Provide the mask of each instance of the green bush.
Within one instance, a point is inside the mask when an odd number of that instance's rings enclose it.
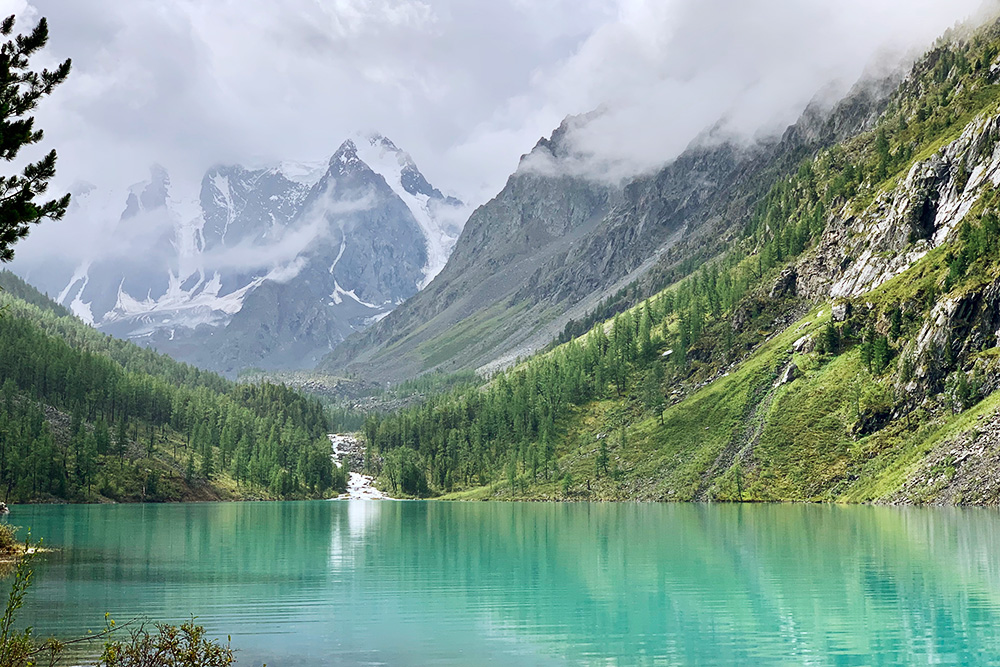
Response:
[[[0,523],[0,554],[4,554],[8,555],[17,552],[19,545],[16,535],[18,528],[6,523]]]
[[[145,624],[129,630],[127,639],[107,641],[97,667],[227,667],[236,661],[228,641],[223,644],[205,638],[205,629],[192,621],[178,626],[155,623],[156,633],[147,632]],[[17,557],[7,604],[0,622],[0,667],[25,667],[45,663],[54,665],[67,646],[113,636],[126,631],[126,627],[116,627],[114,622],[106,617],[107,629],[97,634],[64,641],[52,639],[40,644],[33,639],[31,629],[15,631],[14,624],[17,611],[22,607],[25,596],[32,582],[31,561],[39,543],[31,543],[30,538],[24,542],[25,551]],[[0,523],[0,534],[12,540],[16,528]]]
[[[131,632],[128,640],[108,642],[98,664],[101,667],[225,667],[235,662],[234,654],[228,643],[223,645],[206,638],[204,627],[195,625],[193,620],[178,627],[159,623],[155,624],[156,632],[151,634],[143,625]]]

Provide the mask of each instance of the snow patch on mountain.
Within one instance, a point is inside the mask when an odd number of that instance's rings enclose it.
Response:
[[[363,306],[373,309],[379,309],[380,307],[374,304],[365,301],[358,297],[354,290],[346,290],[342,288],[336,280],[334,282],[334,290],[330,297],[333,305],[339,305],[344,302],[344,297],[348,297]]]
[[[211,179],[212,184],[215,189],[215,203],[221,207],[226,211],[226,220],[221,235],[221,242],[225,243],[226,236],[232,223],[236,216],[236,212],[231,189],[229,177],[216,172]]]
[[[331,265],[329,269],[329,274],[333,275],[335,271],[337,265],[340,261],[345,251],[346,247],[346,237],[342,234],[339,250],[337,256]]]
[[[457,240],[462,227],[455,228],[456,210],[444,211],[446,207],[463,209],[459,215],[464,215],[464,205],[456,201],[453,205],[440,196],[434,198],[431,193],[415,191],[405,185],[404,172],[408,170],[420,174],[410,155],[396,147],[389,139],[377,134],[359,137],[356,143],[358,157],[376,173],[382,176],[393,191],[406,205],[423,232],[427,243],[428,263],[424,272],[424,278],[417,288],[422,289],[443,269]]]
[[[89,281],[89,277],[84,277],[81,285],[70,305],[70,310],[79,318],[90,326],[94,325],[94,319],[91,307],[91,302],[83,302],[82,295]]]
[[[307,162],[289,161],[281,161],[274,169],[290,181],[304,185],[310,188],[316,185],[322,178],[325,174],[329,166],[328,161]]]
[[[220,274],[216,273],[206,282],[201,275],[198,281],[189,291],[182,288],[183,281],[178,275],[171,273],[168,288],[165,294],[155,299],[149,294],[141,300],[130,295],[124,288],[124,278],[119,286],[116,304],[102,319],[106,323],[129,321],[137,324],[132,334],[136,336],[146,335],[167,324],[176,327],[196,328],[201,325],[217,326],[223,324],[242,308],[245,296],[265,281],[264,277],[256,278],[240,289],[220,296],[222,284]]]
[[[374,324],[379,322],[389,315],[393,311],[389,310],[385,311],[377,314],[364,320],[366,326],[370,326]]]

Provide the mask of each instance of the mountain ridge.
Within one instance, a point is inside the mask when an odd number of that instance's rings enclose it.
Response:
[[[318,367],[320,372],[360,375],[384,381],[399,381],[422,373],[501,368],[549,344],[571,319],[583,317],[603,300],[636,280],[647,294],[662,286],[684,256],[707,259],[720,251],[719,241],[731,237],[748,216],[749,202],[772,180],[795,167],[801,158],[841,138],[847,131],[872,124],[904,73],[896,72],[860,81],[841,102],[824,111],[817,102],[776,142],[745,147],[713,140],[710,132],[696,140],[682,155],[655,173],[618,185],[566,174],[540,172],[531,166],[541,156],[549,166],[574,157],[566,138],[572,125],[586,122],[587,116],[567,118],[548,138],[540,139],[498,196],[472,213],[446,268],[421,293],[367,331],[353,335],[335,349]]]
[[[149,180],[130,186],[113,233],[130,252],[101,247],[93,257],[82,257],[75,268],[16,264],[14,268],[100,329],[168,352],[183,360],[233,376],[245,368],[306,368],[350,333],[373,323],[423,286],[443,266],[464,220],[465,204],[430,185],[407,153],[379,134],[346,140],[324,165],[288,162],[263,166],[216,165],[205,171],[195,203],[184,201],[164,168],[154,164]],[[104,195],[82,187],[73,215],[87,216],[89,202]],[[372,169],[358,154],[363,152],[383,174]],[[277,301],[281,304],[282,325],[276,327]]]
[[[635,305],[545,353],[530,357],[474,387],[428,397],[422,406],[371,417],[365,424],[370,468],[386,487],[411,495],[443,495],[455,499],[844,502],[894,504],[1000,505],[996,468],[1000,461],[1000,156],[1000,25],[998,21],[969,34],[943,40],[920,60],[886,100],[875,125],[811,155],[771,184],[722,254]]]

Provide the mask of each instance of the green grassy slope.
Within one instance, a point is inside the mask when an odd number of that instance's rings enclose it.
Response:
[[[1000,25],[990,25],[973,34],[951,34],[913,68],[875,128],[804,162],[796,175],[774,186],[727,254],[646,302],[576,339],[494,378],[485,387],[442,395],[419,408],[370,420],[365,429],[371,469],[395,492],[466,499],[487,498],[997,503],[1000,487],[993,479],[1000,453],[1000,353],[995,332],[1000,325],[1000,196],[983,175],[994,171],[1000,92],[991,66],[1000,51]],[[879,268],[892,259],[899,275],[854,298],[833,300],[821,295],[855,261]],[[934,228],[938,199],[957,211],[954,230]],[[867,259],[850,254],[860,238],[879,251]],[[788,283],[795,274],[809,289],[807,298]],[[885,238],[903,238],[901,243],[885,245]]]
[[[956,475],[952,466],[927,467],[929,456],[957,439],[979,438],[981,448],[1000,448],[1000,442],[982,436],[983,423],[1000,416],[1000,391],[965,410],[955,405],[903,413],[871,434],[858,429],[863,416],[884,404],[895,407],[895,370],[879,377],[866,370],[858,344],[835,356],[821,353],[792,354],[790,348],[802,335],[821,334],[830,319],[830,307],[824,304],[772,339],[730,374],[691,394],[659,415],[644,413],[637,397],[589,402],[565,417],[564,438],[557,448],[556,476],[548,481],[521,479],[511,486],[506,479],[444,496],[459,499],[527,498],[532,499],[667,500],[871,502],[937,502],[949,488],[946,479],[933,480],[936,475]],[[640,416],[626,428],[623,447],[620,433],[608,429],[608,414],[624,406]],[[973,492],[952,500],[958,502],[997,502],[1000,490],[990,483],[986,489],[972,481]],[[774,387],[779,371],[793,360],[802,374],[787,385]],[[607,442],[608,472],[599,470],[600,442]],[[905,274],[895,282],[904,290],[912,287]],[[909,480],[915,491],[902,492]],[[984,356],[1000,355],[996,347]]]

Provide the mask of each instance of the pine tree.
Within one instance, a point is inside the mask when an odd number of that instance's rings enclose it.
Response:
[[[876,336],[874,325],[870,322],[866,329],[861,346],[861,359],[863,364],[869,372],[873,372],[874,344]]]
[[[890,146],[885,131],[880,129],[876,134],[875,149],[877,161],[875,173],[877,180],[882,181],[887,177],[889,168],[891,161]]]
[[[652,322],[652,315],[648,300],[643,305],[643,310],[639,324],[639,337],[640,355],[644,363],[647,362],[652,358],[655,351],[653,345],[651,336]]]
[[[214,448],[209,444],[205,449],[204,455],[202,459],[201,474],[206,480],[210,480],[215,471],[214,468],[214,456],[213,452]]]
[[[888,365],[892,354],[891,349],[885,336],[880,336],[875,339],[872,348],[872,353],[871,358],[873,367],[878,373],[882,373]]]
[[[610,458],[607,446],[607,438],[603,438],[601,442],[598,455],[595,462],[596,466],[596,472],[599,479],[602,471],[606,473],[607,472]]]
[[[127,450],[127,424],[124,418],[120,418],[118,422],[118,426],[115,441],[115,452],[119,457],[121,464],[123,465],[125,454]]]
[[[835,355],[839,354],[840,342],[840,336],[836,327],[831,323],[827,323],[823,333],[823,341],[825,350],[828,354]]]
[[[890,334],[893,339],[898,339],[901,333],[902,325],[902,313],[898,303],[891,312],[890,317]]]
[[[34,127],[34,117],[29,115],[36,107],[39,101],[67,78],[72,63],[68,59],[54,70],[31,71],[29,59],[48,42],[47,20],[43,17],[30,33],[11,37],[15,20],[13,14],[0,23],[0,35],[9,39],[0,46],[0,160],[9,163],[15,160],[23,147],[39,143],[43,138],[43,131]],[[27,164],[20,175],[0,176],[0,261],[10,261],[13,257],[13,245],[29,233],[31,226],[46,218],[59,219],[63,217],[69,204],[69,195],[42,203],[35,202],[35,197],[45,194],[49,182],[55,173],[56,153],[53,149],[39,161]]]
[[[646,408],[654,412],[658,415],[661,425],[663,422],[663,411],[665,408],[665,397],[662,390],[662,384],[664,375],[662,364],[654,362],[653,366],[645,375],[643,386],[643,402]]]
[[[99,418],[94,425],[94,436],[97,454],[105,455],[109,452],[110,446],[110,434],[106,423],[103,419]]]
[[[94,438],[91,434],[86,434],[81,437],[79,441],[80,446],[77,455],[77,466],[80,483],[87,486],[87,496],[89,497],[91,493],[91,487],[98,467],[97,448]]]

